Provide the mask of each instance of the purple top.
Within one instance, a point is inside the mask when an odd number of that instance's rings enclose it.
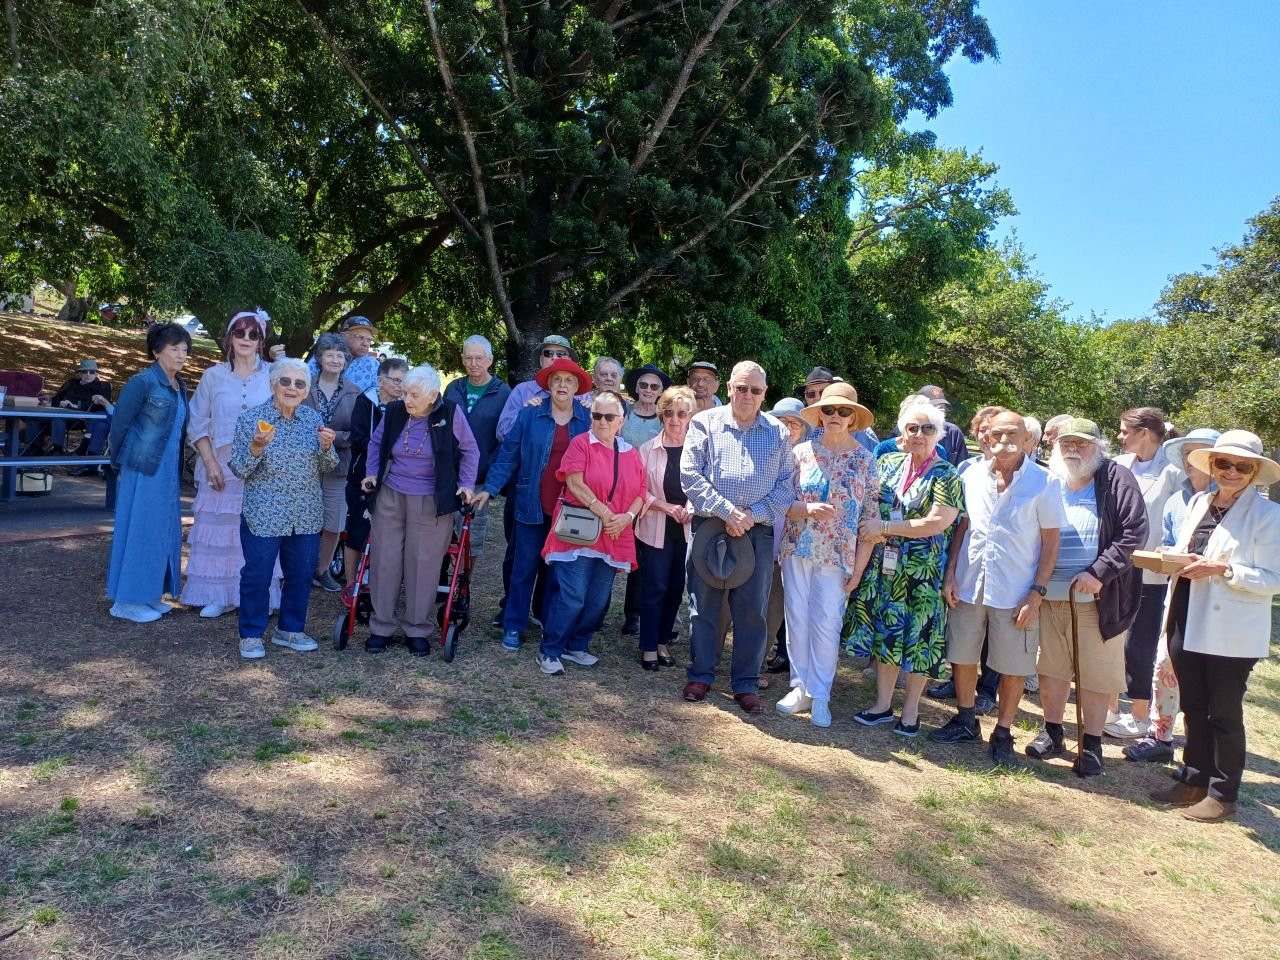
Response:
[[[389,466],[384,481],[385,485],[404,495],[435,496],[434,456],[430,440],[429,417],[410,417],[394,445]],[[479,463],[479,449],[465,414],[452,417],[453,433],[459,444],[458,478],[460,487],[474,490]],[[375,428],[370,438],[365,476],[377,477],[380,469],[381,444],[386,421],[385,416]]]

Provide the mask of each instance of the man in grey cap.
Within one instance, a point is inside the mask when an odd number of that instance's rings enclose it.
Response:
[[[114,409],[112,402],[112,384],[100,377],[99,367],[95,360],[86,358],[80,361],[76,376],[65,382],[51,399],[50,405],[55,408],[110,414]],[[88,436],[86,452],[90,456],[101,456],[105,449],[110,425],[109,415],[105,421],[96,418],[86,421]],[[47,443],[60,450],[65,446],[68,423],[75,422],[56,418],[50,422],[50,436]],[[78,476],[97,471],[95,466],[74,471]]]
[[[844,382],[842,378],[834,374],[829,367],[821,366],[815,366],[809,373],[802,387],[801,394],[806,405],[816,403],[825,388],[832,383],[839,382]],[[879,438],[871,427],[862,430],[854,431],[852,435],[856,441],[868,451],[873,453],[879,442]]]
[[[719,384],[718,368],[708,361],[699,361],[690,365],[687,376],[687,385],[693,390],[695,397],[695,413],[718,406],[722,403],[716,395]]]
[[[355,385],[363,392],[376,388],[380,361],[371,350],[377,335],[377,328],[366,316],[352,315],[342,323],[342,334],[351,354],[351,360],[342,372],[342,379]],[[311,371],[313,383],[319,375],[318,358],[313,355],[308,361],[308,367]]]
[[[938,442],[945,452],[948,461],[957,466],[969,456],[963,432],[956,424],[947,419],[944,424],[944,435]],[[936,407],[942,410],[945,414],[949,412],[950,404],[942,388],[935,385],[926,385],[916,391],[917,395],[925,397]]]

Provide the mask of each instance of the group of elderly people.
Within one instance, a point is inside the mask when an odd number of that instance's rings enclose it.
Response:
[[[623,632],[639,634],[639,665],[648,672],[675,665],[670,647],[687,593],[690,634],[684,699],[702,702],[714,685],[727,632],[733,633],[729,689],[743,711],[759,715],[766,670],[787,669],[790,688],[774,709],[828,727],[839,649],[869,659],[876,699],[852,719],[915,738],[927,683],[949,671],[956,714],[930,737],[943,744],[983,740],[980,715],[996,713],[988,748],[996,765],[1016,765],[1012,725],[1025,689],[1039,689],[1045,722],[1023,752],[1038,761],[1065,754],[1065,714],[1074,680],[1081,722],[1072,769],[1082,777],[1103,773],[1102,736],[1131,740],[1123,754],[1132,761],[1172,759],[1174,717],[1183,711],[1187,742],[1175,784],[1151,796],[1205,822],[1233,815],[1246,755],[1242,704],[1250,670],[1269,650],[1271,597],[1280,591],[1280,509],[1256,489],[1280,481],[1280,469],[1251,432],[1199,430],[1178,436],[1158,409],[1136,408],[1122,414],[1117,458],[1095,422],[1063,414],[1041,424],[1003,407],[983,407],[970,425],[980,453],[970,456],[941,389],[930,385],[902,400],[892,437],[880,442],[854,387],[819,366],[800,392],[764,412],[767,372],[751,360],[733,366],[722,403],[715,364],[695,362],[681,386],[651,363],[630,372],[606,356],[588,374],[564,337],[545,338],[537,377],[512,389],[491,374],[492,348],[483,337],[468,338],[461,353],[466,373],[443,392],[435,369],[369,358],[374,328],[361,316],[317,341],[311,365],[284,356],[268,361],[269,317],[246,310],[227,323],[223,362],[207,370],[191,397],[179,374],[191,343],[184,328],[160,324],[147,333],[153,365],[124,386],[111,425],[111,454],[121,479],[107,588],[113,616],[146,623],[168,614],[167,592],[212,618],[238,607],[241,656],[260,659],[269,615],[279,610],[272,643],[301,652],[318,647],[305,631],[310,589],[341,589],[327,563],[344,529],[351,563],[371,535],[369,653],[383,652],[399,630],[414,655],[429,651],[441,566],[463,503],[473,504],[478,555],[490,498],[506,494],[502,646],[517,652],[530,625],[542,627],[537,665],[548,676],[599,662],[589,648],[606,615],[618,571],[629,577]],[[180,591],[179,487],[182,447],[189,441],[199,454],[188,579]],[[979,672],[992,676],[984,706]]]

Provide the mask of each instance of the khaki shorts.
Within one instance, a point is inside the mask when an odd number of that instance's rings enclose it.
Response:
[[[346,477],[341,477],[336,479],[323,478],[321,482],[323,502],[323,531],[340,532],[347,528]]]
[[[1108,639],[1102,637],[1099,628],[1096,602],[1076,603],[1078,628],[1081,689],[1096,693],[1119,694],[1127,690],[1123,635]],[[1068,601],[1045,601],[1040,607],[1041,641],[1038,671],[1042,675],[1071,682],[1073,675],[1070,609]]]
[[[976,665],[980,663],[984,638],[988,645],[987,665],[1001,674],[1009,676],[1027,676],[1035,674],[1039,635],[1038,621],[1025,628],[1014,627],[1015,610],[989,607],[985,605],[961,602],[949,611],[946,631],[947,641],[947,660],[953,664]]]

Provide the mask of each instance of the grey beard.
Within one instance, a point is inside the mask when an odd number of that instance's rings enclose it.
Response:
[[[1050,457],[1049,468],[1054,475],[1075,482],[1091,478],[1101,464],[1104,457],[1103,452],[1095,447],[1092,455],[1077,460],[1067,461],[1063,456],[1060,449],[1055,445]]]

